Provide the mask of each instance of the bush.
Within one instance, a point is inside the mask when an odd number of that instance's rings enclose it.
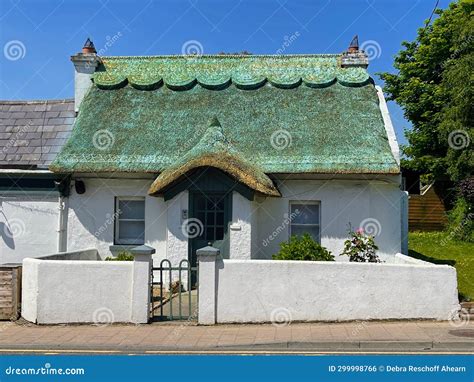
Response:
[[[450,238],[470,242],[474,242],[474,177],[470,177],[460,182],[457,188],[457,198],[451,211],[448,212],[448,219],[449,223],[447,229]]]
[[[316,261],[334,261],[334,258],[328,250],[320,245],[312,239],[310,235],[307,233],[301,236],[292,236],[289,241],[280,243],[280,250],[277,254],[273,255],[273,260],[293,260]]]
[[[130,252],[126,251],[122,251],[118,253],[117,257],[106,257],[105,261],[133,261],[134,259],[134,257]]]
[[[377,263],[381,262],[375,250],[378,250],[378,246],[375,244],[374,237],[369,235],[365,234],[363,229],[361,228],[354,232],[350,227],[349,232],[350,238],[344,242],[344,249],[340,256],[344,255],[349,256],[350,262],[372,262]]]
[[[466,199],[460,196],[456,201],[454,207],[448,214],[449,226],[448,224],[447,231],[450,237],[458,240],[470,242],[474,242],[474,212]]]

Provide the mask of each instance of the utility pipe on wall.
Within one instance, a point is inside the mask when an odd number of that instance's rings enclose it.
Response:
[[[67,251],[67,227],[68,205],[68,197],[60,196],[58,202],[59,215],[58,216],[58,230],[57,228],[58,236],[58,243],[57,248],[58,252],[63,252]]]

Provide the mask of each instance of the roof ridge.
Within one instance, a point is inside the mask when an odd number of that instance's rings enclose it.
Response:
[[[10,105],[17,104],[23,104],[21,105],[28,104],[41,104],[46,102],[47,103],[61,103],[74,102],[74,98],[70,98],[68,99],[54,99],[34,100],[0,100],[0,104],[12,104]]]
[[[343,53],[336,53],[326,54],[321,54],[256,54],[250,54],[246,55],[238,54],[211,54],[195,55],[196,58],[261,58],[284,58],[307,57],[340,57]],[[140,59],[161,58],[165,58],[188,59],[194,57],[194,55],[172,54],[170,55],[157,55],[135,56],[99,56],[103,59]]]

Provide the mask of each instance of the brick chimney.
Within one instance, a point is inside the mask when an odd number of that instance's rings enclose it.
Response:
[[[355,35],[352,40],[346,52],[343,52],[341,58],[341,67],[359,67],[368,68],[368,58],[364,51],[359,50],[359,46],[358,35]]]
[[[100,63],[100,59],[92,41],[88,38],[83,46],[82,51],[70,57],[75,67],[75,92],[74,96],[75,102],[75,111],[79,112],[79,107],[87,91],[92,85],[92,75]]]

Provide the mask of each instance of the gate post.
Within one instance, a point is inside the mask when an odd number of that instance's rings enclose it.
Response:
[[[131,303],[131,322],[136,323],[147,323],[149,318],[150,310],[150,297],[151,289],[150,287],[151,281],[152,255],[156,252],[154,248],[144,245],[133,248],[129,251],[134,255],[133,270],[133,277]]]
[[[199,300],[198,305],[198,323],[204,325],[212,325],[216,323],[216,294],[217,270],[216,261],[217,257],[220,253],[219,249],[209,246],[207,246],[196,251],[199,266],[198,270],[199,274],[198,289]]]

